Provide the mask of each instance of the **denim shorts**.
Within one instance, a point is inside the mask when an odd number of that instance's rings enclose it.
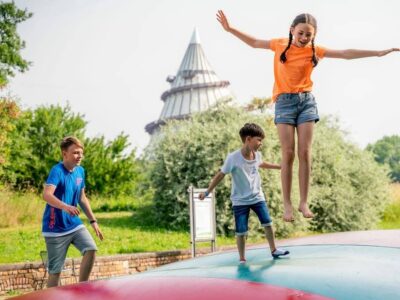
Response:
[[[272,221],[265,201],[261,201],[250,205],[243,205],[233,206],[233,210],[235,219],[235,234],[238,236],[247,235],[248,229],[248,221],[249,217],[250,209],[254,211],[257,215],[262,226],[272,226]]]
[[[315,99],[311,92],[302,92],[300,93],[284,93],[279,95],[275,104],[275,124],[288,124],[296,126],[306,122],[318,122],[319,120],[318,111]]]
[[[72,244],[84,255],[86,251],[91,250],[97,250],[95,242],[87,229],[84,227],[67,235],[52,237],[45,237],[46,246],[48,254],[48,270],[50,274],[56,274],[61,272],[64,265],[65,260],[68,248]]]

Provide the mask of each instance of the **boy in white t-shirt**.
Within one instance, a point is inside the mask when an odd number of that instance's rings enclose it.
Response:
[[[262,159],[261,153],[257,151],[262,145],[262,141],[265,136],[263,129],[255,123],[246,123],[239,132],[243,144],[242,148],[230,153],[227,157],[220,171],[214,177],[210,183],[206,192],[198,196],[202,200],[213,190],[228,172],[232,174],[232,186],[231,197],[235,221],[235,230],[236,238],[240,259],[240,263],[245,263],[245,241],[248,231],[248,221],[250,209],[256,213],[259,219],[261,224],[265,229],[265,234],[273,257],[276,258],[283,256],[288,255],[289,251],[276,248],[275,244],[271,218],[265,202],[265,197],[261,185],[261,179],[258,170],[259,168],[270,169],[280,169],[281,165],[264,162]]]

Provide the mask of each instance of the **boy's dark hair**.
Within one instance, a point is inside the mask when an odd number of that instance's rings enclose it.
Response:
[[[265,136],[263,129],[258,125],[254,123],[247,123],[240,129],[239,134],[243,143],[244,143],[247,136],[254,137],[261,137],[263,140]]]
[[[304,13],[297,16],[296,17],[293,21],[291,25],[291,29],[293,26],[293,28],[298,24],[303,23],[308,24],[314,27],[316,34],[317,28],[317,23],[316,19],[312,15],[307,13]],[[287,59],[286,54],[286,53],[289,49],[293,39],[293,36],[290,30],[289,32],[289,39],[288,44],[284,51],[281,53],[280,58],[281,63],[285,63]],[[316,67],[318,63],[318,59],[315,53],[315,37],[314,37],[311,42],[312,46],[312,56],[311,60],[313,64],[313,67]]]
[[[84,149],[83,143],[77,138],[73,136],[68,136],[64,138],[63,139],[60,144],[60,147],[62,151],[66,151],[70,146],[74,144],[79,147],[83,149]]]

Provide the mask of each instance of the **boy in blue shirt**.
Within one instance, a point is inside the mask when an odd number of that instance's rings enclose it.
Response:
[[[265,197],[261,187],[261,180],[258,169],[260,168],[269,169],[281,169],[280,165],[264,162],[258,149],[262,146],[262,141],[265,136],[264,132],[261,127],[253,123],[246,123],[239,131],[240,136],[243,143],[242,148],[231,153],[227,157],[220,171],[214,177],[210,183],[206,192],[199,195],[201,201],[213,190],[228,172],[232,174],[232,184],[231,197],[235,221],[235,230],[236,238],[240,259],[240,263],[245,263],[245,241],[248,230],[248,221],[250,209],[256,213],[259,219],[261,224],[265,229],[265,234],[273,257],[276,258],[283,256],[288,255],[289,251],[276,248],[275,244],[271,218],[265,202]]]
[[[92,237],[78,216],[80,212],[77,207],[78,203],[88,218],[97,236],[102,240],[103,236],[95,217],[91,209],[90,203],[85,194],[85,178],[84,169],[79,165],[83,157],[83,144],[75,137],[70,136],[64,138],[60,144],[63,160],[54,166],[51,170],[45,185],[43,197],[47,203],[43,216],[42,229],[42,233],[45,239],[48,256],[48,267],[49,277],[47,287],[58,286],[59,282],[60,274],[64,264],[68,248],[72,243],[81,252],[83,256],[80,267],[79,281],[87,281],[93,266],[95,258],[96,245]]]

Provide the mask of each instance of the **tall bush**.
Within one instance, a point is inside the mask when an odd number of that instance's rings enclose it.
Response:
[[[222,106],[217,109],[194,115],[192,119],[169,122],[146,151],[151,162],[150,176],[155,192],[154,203],[156,208],[155,213],[162,225],[172,228],[187,228],[189,223],[188,197],[187,188],[191,185],[198,187],[206,187],[214,174],[220,169],[227,154],[241,147],[238,131],[247,122],[255,122],[262,126],[266,133],[262,152],[264,160],[278,163],[280,159],[280,147],[272,117],[268,115],[246,112],[240,108]],[[317,125],[313,155],[314,159],[310,203],[312,208],[316,213],[316,217],[310,224],[298,216],[295,226],[282,221],[283,207],[281,198],[280,177],[279,171],[273,170],[261,171],[264,190],[278,236],[286,236],[295,231],[310,229],[320,231],[346,230],[372,228],[388,199],[386,190],[387,180],[384,170],[375,163],[370,155],[347,142],[335,121],[324,120]],[[217,230],[222,233],[233,232],[233,219],[230,199],[231,179],[228,175],[216,188],[217,202]],[[293,191],[293,201],[295,208],[298,204],[298,185],[296,176],[294,176]],[[259,228],[254,217],[250,221],[251,227]]]
[[[390,201],[389,188],[390,179],[386,176],[388,169],[377,164],[370,153],[362,150],[351,143],[345,141],[343,134],[339,129],[335,120],[325,119],[316,127],[315,138],[313,145],[313,164],[311,190],[311,208],[316,212],[316,216],[311,223],[311,229],[318,231],[332,231],[363,230],[372,228],[379,220],[386,204]]]

